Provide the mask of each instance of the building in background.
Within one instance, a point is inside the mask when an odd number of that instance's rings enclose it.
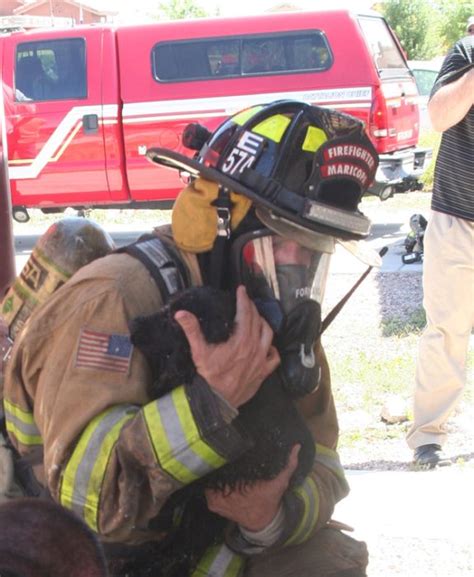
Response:
[[[101,23],[112,21],[117,14],[116,10],[105,9],[105,2],[89,0],[85,1],[73,0],[3,0],[0,4],[0,31],[6,31],[44,27],[74,26],[81,24]]]

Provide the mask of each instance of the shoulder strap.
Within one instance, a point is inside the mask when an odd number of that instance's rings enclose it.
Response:
[[[138,259],[147,269],[154,280],[162,296],[164,302],[168,301],[171,295],[191,285],[191,281],[187,270],[177,252],[171,245],[155,235],[144,235],[136,242],[116,250],[115,252],[122,253],[126,253]]]

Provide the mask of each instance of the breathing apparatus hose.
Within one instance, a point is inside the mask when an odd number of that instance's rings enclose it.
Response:
[[[373,266],[369,266],[353,286],[339,302],[335,306],[326,316],[322,322],[320,336],[329,326],[342,309],[352,295],[372,270]],[[379,252],[380,257],[383,257],[388,251],[388,247],[384,246]]]

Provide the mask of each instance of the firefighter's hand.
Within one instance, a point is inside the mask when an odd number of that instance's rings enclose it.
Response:
[[[292,448],[286,468],[274,479],[267,481],[259,481],[252,485],[241,489],[219,491],[207,489],[205,493],[209,510],[236,523],[243,528],[252,531],[260,531],[270,524],[277,514],[284,494],[288,487],[291,478],[298,464],[298,455],[301,445],[297,444]]]
[[[201,331],[198,320],[194,315],[187,311],[178,311],[175,315],[175,319],[183,329],[189,342],[194,363],[198,372],[214,390],[224,397],[233,407],[238,407],[253,397],[266,377],[272,373],[281,361],[276,348],[272,345],[273,333],[269,325],[259,314],[254,304],[248,296],[244,287],[240,285],[237,290],[237,301],[234,332],[226,342],[218,344],[208,344]]]

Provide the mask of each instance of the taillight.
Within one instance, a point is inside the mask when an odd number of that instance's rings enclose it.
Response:
[[[385,98],[380,88],[375,88],[374,97],[371,108],[369,120],[369,134],[376,139],[388,137],[389,133],[388,128],[388,116],[386,102]]]

